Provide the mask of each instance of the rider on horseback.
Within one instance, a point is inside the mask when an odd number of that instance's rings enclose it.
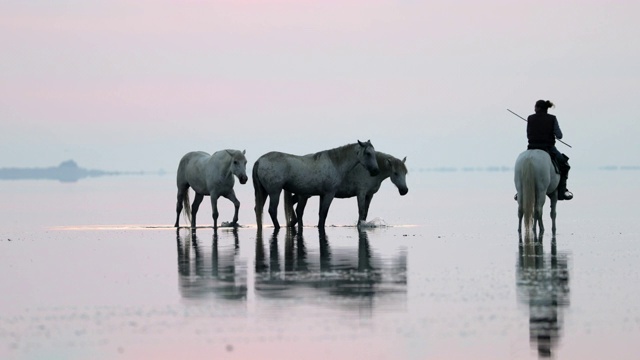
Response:
[[[546,151],[557,164],[560,172],[560,181],[558,187],[558,200],[572,200],[573,194],[567,189],[566,184],[570,168],[567,156],[559,152],[555,146],[555,139],[562,139],[563,135],[555,116],[547,112],[549,108],[555,105],[548,100],[538,100],[535,104],[535,114],[530,115],[527,120],[527,127],[528,149],[540,149]]]

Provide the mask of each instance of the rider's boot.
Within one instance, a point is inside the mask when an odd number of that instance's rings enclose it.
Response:
[[[560,180],[557,191],[558,191],[558,200],[570,200],[573,198],[573,194],[567,188],[566,184],[570,167],[568,163],[568,158],[566,155],[562,154],[564,158],[565,162],[559,162],[560,171],[561,173]]]
[[[570,200],[573,198],[573,194],[567,189],[566,184],[567,179],[565,176],[561,176],[557,191],[558,191],[558,200]]]

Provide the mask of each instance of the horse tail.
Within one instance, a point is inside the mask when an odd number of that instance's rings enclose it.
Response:
[[[188,189],[185,191],[185,195],[183,199],[183,213],[188,221],[189,225],[192,225],[192,218],[190,200],[189,194],[189,190]]]
[[[522,201],[525,229],[528,233],[532,229],[534,220],[534,211],[536,199],[536,193],[534,164],[531,158],[526,158],[523,165],[521,175]]]
[[[263,209],[267,197],[266,190],[262,185],[260,181],[258,173],[259,165],[259,160],[254,163],[252,171],[252,179],[254,187],[255,197],[255,207],[256,221],[258,229],[262,229],[262,225]]]

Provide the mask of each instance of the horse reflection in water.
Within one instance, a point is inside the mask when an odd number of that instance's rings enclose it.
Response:
[[[229,236],[223,236],[222,242],[219,240],[218,231],[214,230],[211,248],[204,245],[202,240],[198,238],[195,231],[189,231],[183,238],[177,230],[179,287],[182,297],[186,299],[198,299],[216,297],[231,300],[245,300],[247,295],[246,266],[239,259],[239,242],[237,228],[230,231],[224,231],[225,235],[231,234],[233,242],[228,245]],[[220,242],[226,243],[222,246]]]
[[[555,238],[551,244],[551,254],[544,255],[542,241],[520,242],[517,270],[517,292],[519,301],[529,306],[529,328],[531,345],[537,348],[538,357],[551,357],[561,335],[563,313],[565,308],[569,306],[569,281],[568,258],[566,253],[557,253]]]
[[[261,229],[257,230],[255,267],[256,275],[255,285],[257,296],[276,298],[303,298],[321,301],[337,296],[350,300],[340,302],[341,306],[372,309],[375,301],[384,299],[394,303],[403,298],[406,302],[407,284],[406,274],[407,264],[406,251],[401,250],[390,258],[383,258],[372,251],[369,242],[367,230],[358,231],[358,247],[331,247],[324,229],[318,229],[319,248],[309,251],[302,231],[287,227],[284,237],[284,256],[280,256],[280,250],[278,245],[279,231],[275,229],[265,245]]]

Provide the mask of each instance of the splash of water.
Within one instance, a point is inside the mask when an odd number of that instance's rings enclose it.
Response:
[[[380,228],[387,227],[389,226],[386,221],[380,218],[377,217],[372,220],[360,223],[360,227],[369,228]]]

